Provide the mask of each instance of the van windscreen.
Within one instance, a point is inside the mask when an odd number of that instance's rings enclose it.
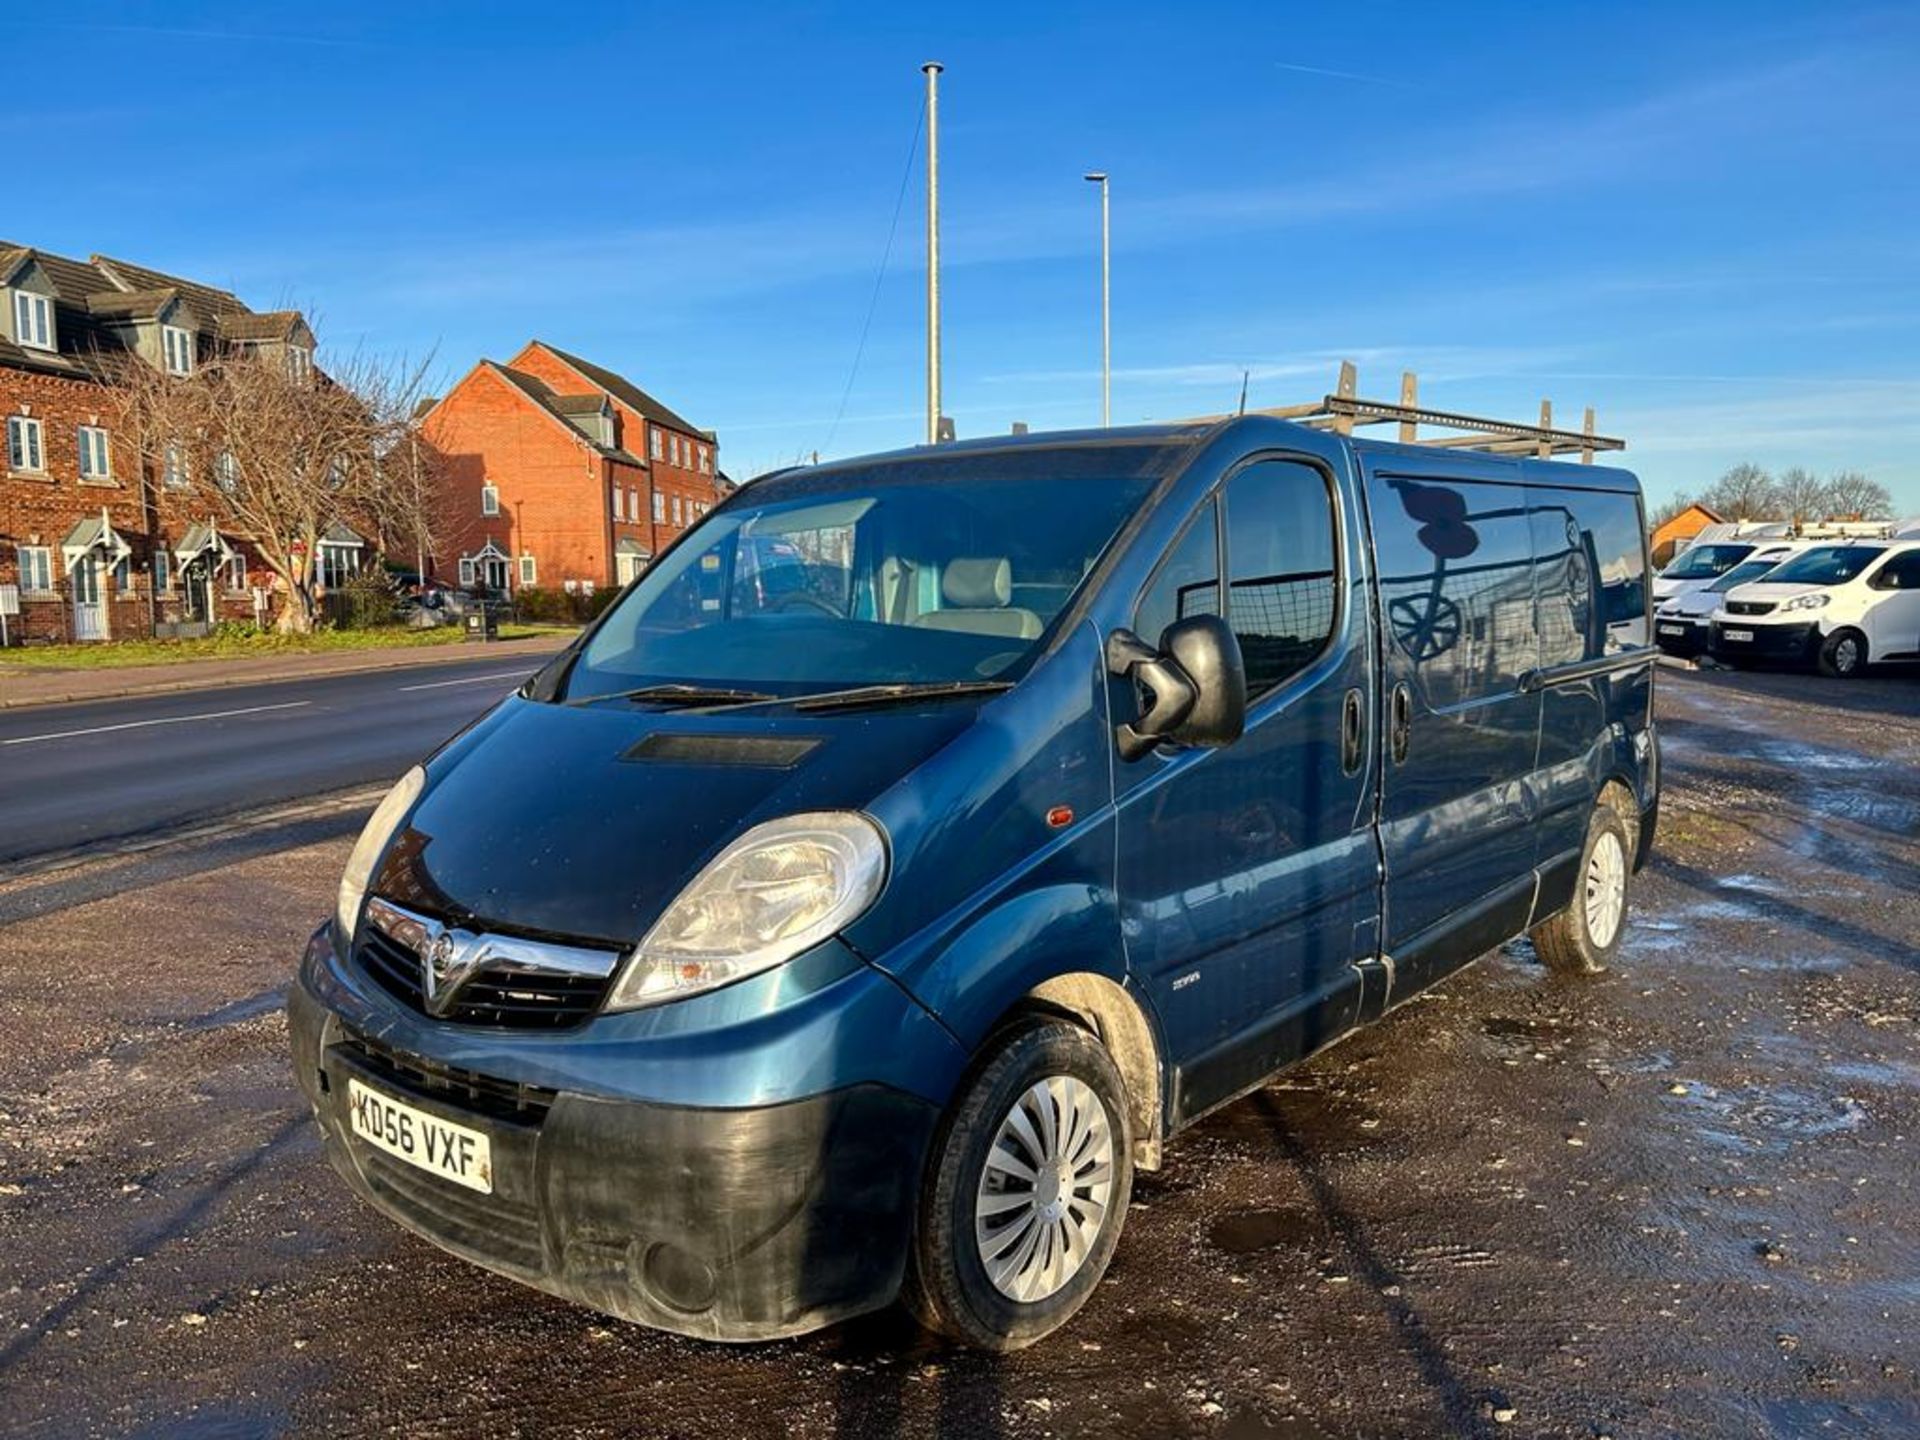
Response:
[[[710,516],[639,579],[588,643],[567,682],[568,696],[578,698],[660,685],[728,686],[782,696],[853,686],[1013,680],[1032,662],[1050,628],[1159,477],[1125,448],[1017,450],[808,473],[759,483]]]
[[[1664,579],[1706,579],[1721,575],[1752,552],[1755,546],[1743,544],[1697,544],[1686,551],[1669,564],[1660,574]]]
[[[1767,583],[1798,583],[1818,585],[1838,585],[1850,581],[1863,572],[1871,562],[1884,553],[1884,546],[1847,545],[1812,548],[1788,560],[1767,576]]]

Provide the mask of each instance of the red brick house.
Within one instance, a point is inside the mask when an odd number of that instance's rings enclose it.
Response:
[[[625,583],[720,498],[717,440],[617,373],[535,339],[505,364],[483,359],[422,416],[421,432],[445,465],[448,512],[440,527],[443,538],[434,568],[439,577],[508,592],[535,586],[586,592]]]
[[[221,620],[255,620],[269,576],[242,540],[221,534],[209,516],[192,514],[167,488],[164,460],[155,475],[129,440],[114,433],[110,386],[115,366],[142,363],[185,375],[223,346],[285,353],[289,362],[310,366],[314,337],[297,312],[255,313],[229,292],[96,254],[84,262],[0,241],[0,423],[5,430],[0,472],[0,597],[19,610],[5,619],[9,642],[106,639],[197,632]],[[359,537],[342,534],[333,560],[357,560]]]

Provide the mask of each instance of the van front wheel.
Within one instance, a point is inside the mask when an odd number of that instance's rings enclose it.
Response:
[[[942,1126],[929,1166],[904,1294],[905,1302],[925,1326],[960,1341],[997,1352],[1020,1349],[1059,1328],[1084,1304],[1110,1264],[1129,1202],[1132,1173],[1130,1130],[1122,1080],[1103,1047],[1088,1031],[1063,1021],[1037,1017],[1006,1033],[992,1048]]]
[[[1591,975],[1604,971],[1618,950],[1625,929],[1632,868],[1632,841],[1624,818],[1615,806],[1603,802],[1595,808],[1580,856],[1572,900],[1568,907],[1530,932],[1537,954],[1551,971],[1569,975]]]
[[[1866,668],[1868,653],[1866,637],[1857,630],[1850,628],[1838,629],[1820,645],[1817,655],[1818,668],[1822,674],[1830,677],[1848,679],[1858,677]]]

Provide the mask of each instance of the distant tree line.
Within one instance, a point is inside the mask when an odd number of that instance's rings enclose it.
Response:
[[[1809,522],[1831,519],[1885,520],[1893,518],[1891,493],[1886,486],[1857,471],[1844,470],[1822,478],[1801,467],[1792,467],[1776,475],[1753,463],[1736,464],[1699,494],[1683,492],[1656,509],[1650,519],[1657,527],[1697,502],[1727,520],[1781,520]]]

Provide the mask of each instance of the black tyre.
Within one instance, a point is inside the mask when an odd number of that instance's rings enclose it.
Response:
[[[1866,636],[1858,630],[1849,627],[1836,630],[1821,643],[1817,656],[1818,668],[1822,674],[1830,677],[1847,679],[1856,678],[1865,672],[1868,662],[1868,642]]]
[[[1589,975],[1604,972],[1616,954],[1625,931],[1632,876],[1633,842],[1625,819],[1618,808],[1604,800],[1595,808],[1581,853],[1572,901],[1567,908],[1530,932],[1537,953],[1550,970],[1564,975]]]
[[[1085,1303],[1111,1262],[1129,1203],[1132,1172],[1131,1137],[1123,1082],[1103,1047],[1091,1033],[1064,1021],[1034,1016],[1006,1032],[993,1045],[941,1125],[929,1164],[903,1299],[923,1325],[964,1343],[997,1352],[1024,1348],[1060,1327]]]

